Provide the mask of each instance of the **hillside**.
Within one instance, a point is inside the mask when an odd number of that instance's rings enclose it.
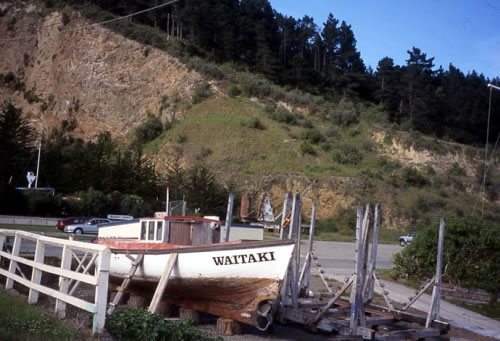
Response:
[[[0,88],[0,102],[8,101],[21,108],[36,127],[41,122],[45,133],[58,126],[62,120],[74,123],[76,136],[91,140],[100,131],[109,131],[125,144],[129,142],[135,128],[150,115],[158,116],[169,128],[160,137],[146,145],[146,150],[153,159],[159,173],[164,174],[168,164],[178,158],[185,167],[203,160],[221,180],[235,182],[241,191],[249,191],[256,200],[265,192],[269,195],[275,209],[280,209],[285,191],[304,191],[304,209],[308,214],[312,200],[318,200],[318,217],[350,218],[354,211],[352,207],[360,203],[380,201],[383,208],[383,222],[386,227],[404,229],[413,224],[446,214],[466,215],[483,206],[487,217],[498,217],[498,182],[494,182],[489,191],[479,202],[476,198],[480,188],[475,174],[483,156],[482,150],[436,139],[413,132],[397,131],[394,126],[374,118],[384,114],[382,109],[375,105],[345,98],[331,103],[294,90],[289,91],[271,86],[263,95],[249,90],[248,80],[257,80],[258,86],[266,86],[266,80],[224,66],[220,70],[228,75],[220,79],[201,74],[166,52],[128,39],[101,26],[92,26],[79,14],[71,11],[49,12],[33,5],[16,8],[9,3],[0,3],[3,15],[0,19],[0,31],[5,33],[0,41],[0,75],[14,74],[16,82],[4,82]],[[317,113],[315,101],[329,110]],[[173,44],[174,40],[165,38],[165,44]],[[272,96],[272,91],[280,91],[281,96]],[[497,155],[493,173],[498,171]],[[31,39],[7,40],[22,36]],[[307,99],[300,102],[299,95]]]

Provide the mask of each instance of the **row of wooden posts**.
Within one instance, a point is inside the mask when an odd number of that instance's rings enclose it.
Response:
[[[378,278],[376,272],[378,240],[380,224],[380,205],[376,204],[373,209],[368,203],[364,209],[361,205],[357,210],[355,249],[355,264],[352,275],[346,279],[342,287],[334,294],[320,263],[314,255],[313,247],[315,230],[316,202],[312,202],[308,244],[304,262],[300,270],[301,244],[301,193],[287,193],[284,198],[280,236],[281,240],[287,238],[296,240],[296,246],[283,283],[280,298],[275,303],[273,309],[279,312],[280,322],[284,323],[288,320],[299,322],[296,318],[301,298],[311,296],[310,287],[311,270],[313,261],[318,269],[318,273],[327,290],[331,296],[327,303],[319,308],[313,319],[307,323],[317,324],[321,323],[322,318],[341,296],[351,287],[350,300],[350,321],[349,328],[352,333],[363,335],[367,330],[366,326],[365,305],[372,304],[375,286],[379,288],[389,311],[396,311],[384,284]],[[426,290],[433,286],[432,298],[424,328],[430,328],[434,320],[439,320],[440,314],[440,297],[442,258],[444,238],[445,220],[441,218],[439,231],[436,275],[424,286],[416,294],[400,311],[404,312],[419,299]]]

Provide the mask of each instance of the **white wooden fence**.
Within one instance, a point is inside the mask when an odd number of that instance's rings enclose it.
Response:
[[[58,318],[63,319],[66,315],[66,304],[70,304],[93,314],[93,333],[99,333],[104,328],[107,300],[110,258],[111,252],[106,246],[43,236],[23,231],[9,230],[0,229],[0,260],[4,258],[10,261],[7,271],[0,267],[0,275],[7,277],[5,289],[11,289],[15,281],[29,288],[28,303],[34,304],[38,301],[39,292],[56,298],[55,312]],[[95,293],[94,302],[90,302],[72,295],[81,282],[89,284],[95,287]],[[42,273],[49,273],[59,276],[59,286],[57,290],[41,284]],[[52,254],[57,251],[61,252],[61,263],[60,267],[55,266],[44,263],[49,247]],[[32,247],[33,241],[36,245],[34,259],[32,260],[19,256],[29,243]],[[23,264],[32,268],[31,278],[26,277],[18,264]],[[4,250],[4,245],[8,237],[13,237],[12,251]],[[95,266],[94,275],[88,274],[94,264]]]

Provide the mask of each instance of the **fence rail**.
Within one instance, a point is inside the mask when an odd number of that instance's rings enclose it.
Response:
[[[26,216],[10,216],[0,215],[0,224],[19,225],[26,225],[47,226],[51,226],[55,227],[59,219],[57,218],[32,217]]]
[[[4,259],[9,260],[8,270],[0,267],[0,275],[7,277],[5,289],[11,289],[15,281],[29,288],[28,304],[37,304],[39,292],[56,298],[55,310],[58,318],[65,319],[67,303],[93,314],[93,333],[100,333],[105,324],[110,259],[111,253],[106,246],[43,236],[23,231],[9,230],[0,229],[0,260]],[[90,302],[72,295],[81,282],[95,287],[94,301]],[[61,266],[55,266],[44,263],[46,250],[48,247],[62,249]],[[24,239],[36,243],[34,259],[28,259],[20,256],[21,247]],[[41,279],[44,272],[59,276],[58,290],[41,284]],[[32,268],[31,278],[25,275],[19,264]],[[7,238],[14,238],[11,251],[4,249]],[[95,270],[93,275],[88,272],[95,264]]]

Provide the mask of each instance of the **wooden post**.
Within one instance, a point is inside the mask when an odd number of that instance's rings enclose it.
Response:
[[[291,220],[290,222],[289,239],[295,240],[295,247],[291,258],[292,262],[293,274],[288,273],[287,277],[292,289],[292,303],[295,308],[298,308],[298,288],[297,284],[298,276],[297,271],[298,267],[297,263],[297,254],[299,253],[298,246],[301,242],[298,239],[299,234],[297,230],[301,227],[299,226],[300,220],[300,193],[296,192],[294,196],[292,206]]]
[[[61,269],[70,270],[71,268],[72,254],[72,250],[66,245],[64,245],[62,254],[61,263]],[[59,319],[64,319],[66,314],[65,307],[66,309],[66,304],[64,301],[57,299],[55,309],[56,314]],[[67,295],[69,287],[69,279],[61,276],[59,278],[59,291]]]
[[[101,333],[105,325],[106,310],[107,304],[107,298],[109,278],[111,251],[107,248],[101,251],[97,257],[97,261],[95,273],[98,278],[98,282],[95,291],[96,312],[93,318],[93,325],[92,330],[93,334],[97,333]]]
[[[430,328],[433,319],[439,319],[440,315],[440,295],[442,279],[442,259],[444,239],[445,220],[441,217],[440,222],[438,241],[437,263],[436,266],[436,276],[432,295],[431,304],[426,321],[426,328]]]
[[[296,237],[295,258],[295,273],[294,284],[296,287],[297,299],[300,292],[300,272],[301,250],[301,232],[302,218],[301,214],[302,204],[299,198],[297,205],[298,205],[297,210],[297,227],[296,229],[297,233]]]
[[[170,276],[173,268],[176,263],[177,259],[177,253],[171,253],[168,260],[167,264],[158,284],[157,288],[155,292],[149,308],[149,312],[156,313],[157,307],[164,293]]]
[[[182,216],[186,216],[187,210],[187,203],[184,199],[182,205]]]
[[[355,249],[356,255],[355,272],[354,276],[355,276],[353,287],[351,293],[351,303],[350,326],[351,331],[355,331],[358,326],[360,311],[361,307],[359,305],[358,292],[361,288],[360,289],[361,279],[361,263],[363,235],[362,231],[363,225],[363,208],[360,206],[357,211],[356,238]]]
[[[3,251],[3,247],[5,243],[6,237],[2,235],[0,235],[0,251]],[[0,268],[2,264],[2,257],[0,254]]]
[[[304,266],[299,279],[299,283],[305,282],[303,288],[304,292],[307,292],[309,290],[311,271],[312,254],[314,238],[315,230],[316,203],[313,199],[312,206],[311,215],[311,219],[309,233],[308,247],[308,251],[305,262],[304,261]]]
[[[20,249],[22,237],[20,236],[16,233],[11,254],[14,256],[19,256]],[[9,270],[8,271],[14,275],[17,267],[17,262],[13,260],[10,260]],[[6,290],[11,289],[13,288],[14,280],[9,278],[7,278],[5,288]]]
[[[45,245],[39,240],[37,240],[36,245],[34,260],[35,263],[44,263]],[[33,267],[32,271],[31,282],[36,284],[40,284],[41,279],[42,275],[42,271]],[[28,303],[31,304],[35,304],[37,301],[39,296],[39,292],[31,288],[30,288],[29,292]]]
[[[364,293],[365,293],[366,302],[372,302],[374,293],[374,283],[373,276],[376,276],[376,263],[378,244],[378,238],[380,219],[380,205],[377,203],[375,207],[374,220],[373,235],[370,262],[366,278],[367,278],[365,285]]]
[[[242,330],[241,325],[239,322],[226,318],[221,317],[217,319],[216,330],[216,332],[218,336],[228,336],[237,335],[241,334]]]
[[[181,308],[179,312],[179,317],[181,321],[189,319],[193,321],[194,325],[198,325],[200,321],[199,317],[199,313],[197,311],[189,309]]]
[[[229,241],[230,231],[232,219],[232,215],[234,202],[234,194],[231,193],[229,196],[228,203],[226,219],[225,226],[221,228],[221,234],[220,239],[221,237],[221,242],[225,242]]]
[[[283,226],[285,223],[289,213],[291,209],[292,199],[292,193],[288,191],[285,195],[283,206],[282,217],[280,233],[280,239],[285,239],[288,234],[290,223],[288,223],[288,228]]]

